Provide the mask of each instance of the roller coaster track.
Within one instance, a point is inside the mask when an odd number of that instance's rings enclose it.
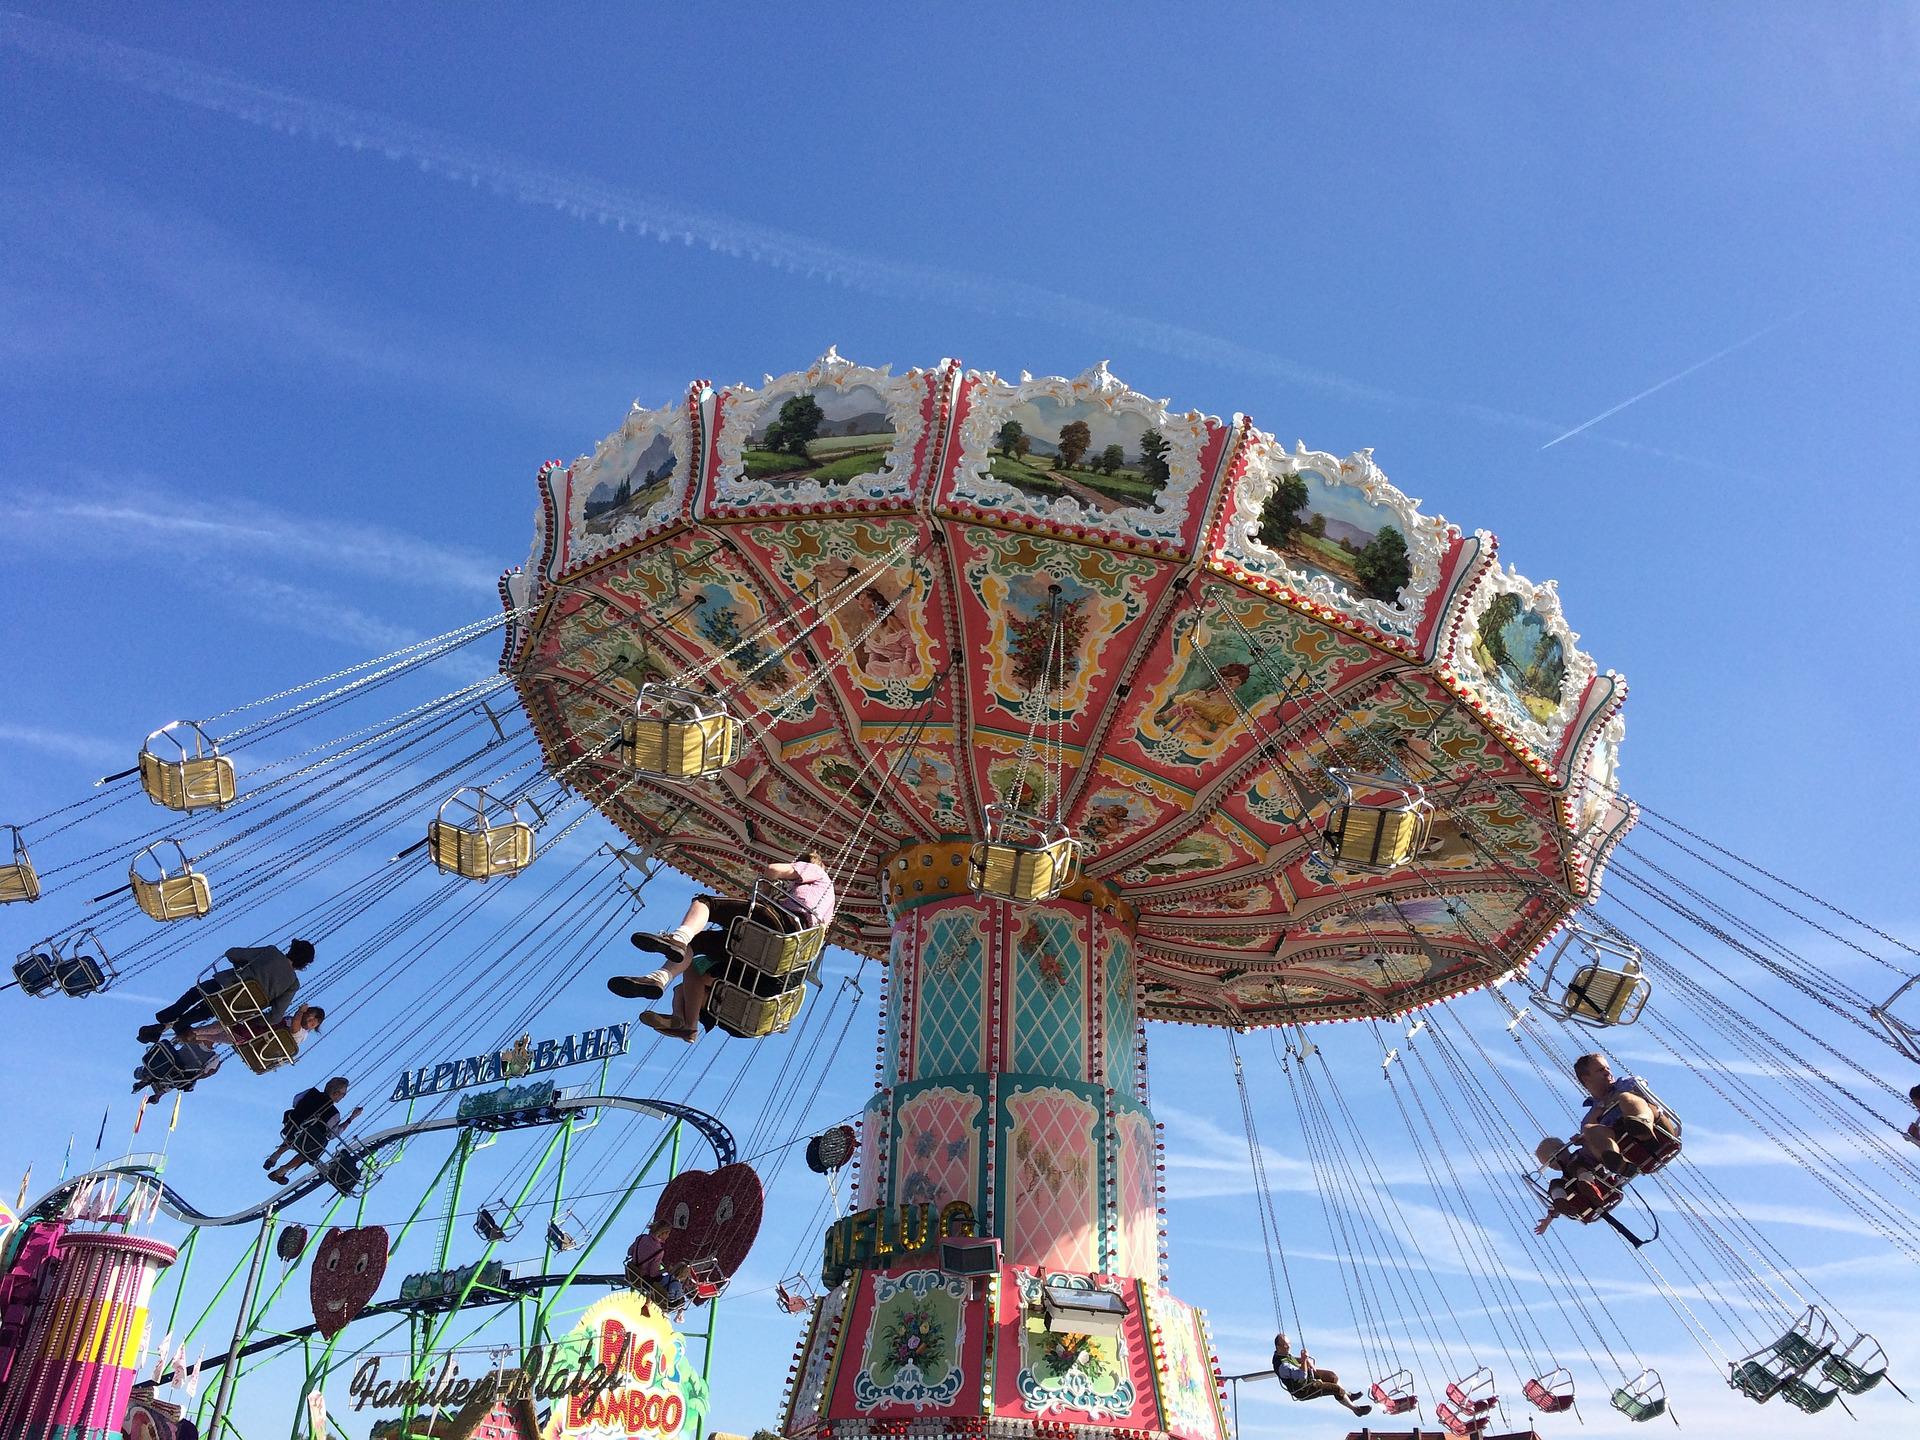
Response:
[[[613,1095],[560,1097],[534,1110],[468,1117],[444,1116],[397,1125],[353,1141],[347,1151],[364,1166],[386,1150],[418,1135],[463,1129],[498,1130],[552,1124],[577,1113],[601,1109],[623,1110],[688,1124],[708,1142],[720,1166],[733,1163],[738,1153],[731,1133],[717,1117],[678,1102]],[[159,1183],[161,1209],[176,1220],[194,1227],[222,1227],[249,1224],[331,1185],[325,1176],[314,1172],[279,1190],[251,1208],[215,1217],[196,1208],[158,1176],[157,1156],[132,1156],[62,1180],[21,1214],[24,1220],[54,1219],[68,1198],[90,1182],[134,1175]]]

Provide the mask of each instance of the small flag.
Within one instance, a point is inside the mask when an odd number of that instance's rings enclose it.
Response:
[[[96,1154],[98,1154],[103,1145],[106,1126],[110,1108],[103,1110],[103,1115],[96,1141]]]
[[[23,1210],[30,1185],[32,1169],[31,1163],[24,1173],[15,1207],[16,1211]]]
[[[144,1119],[144,1115],[148,1102],[147,1097],[143,1096],[136,1110],[136,1116],[131,1132],[136,1135],[140,1133]]]
[[[70,1166],[72,1150],[75,1136],[70,1132],[63,1161],[60,1179],[66,1178]]]
[[[184,1091],[176,1092],[176,1098],[168,1128],[170,1134],[177,1128],[180,1113],[181,1103],[184,1097]]]

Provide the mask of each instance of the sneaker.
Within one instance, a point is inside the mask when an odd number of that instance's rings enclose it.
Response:
[[[136,1033],[136,1040],[142,1044],[152,1044],[158,1041],[164,1032],[164,1026],[157,1022],[140,1027]]]
[[[656,971],[640,976],[616,976],[607,980],[607,987],[613,994],[625,998],[659,999],[664,995],[670,978],[665,971]]]
[[[1350,1412],[1356,1416],[1365,1416],[1371,1413],[1373,1408],[1372,1404],[1363,1404],[1353,1405]]]
[[[283,1186],[287,1185],[290,1180],[290,1174],[285,1171],[271,1171],[267,1177],[274,1183]]]
[[[634,932],[630,937],[630,942],[637,948],[654,952],[665,956],[671,960],[690,962],[691,954],[688,944],[670,935],[664,935],[651,932]]]
[[[653,1011],[642,1012],[639,1018],[640,1022],[664,1035],[684,1040],[690,1043],[697,1041],[699,1034],[697,1028],[682,1027],[676,1024],[671,1015]]]

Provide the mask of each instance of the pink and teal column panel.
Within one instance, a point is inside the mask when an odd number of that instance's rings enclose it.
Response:
[[[1149,1109],[1131,911],[1097,882],[1080,882],[1054,900],[1020,907],[970,894],[962,842],[915,845],[886,860],[886,890],[893,921],[875,1091],[862,1122],[853,1232],[830,1233],[823,1279],[829,1287],[795,1361],[786,1426],[790,1435],[1125,1433],[1219,1440],[1223,1421],[1203,1317],[1165,1289],[1158,1132]],[[1073,1286],[1115,1297],[1126,1318],[1117,1333],[1093,1337],[1040,1323],[1044,1288]],[[999,1273],[966,1278],[939,1267],[940,1218],[970,1213],[976,1232],[1000,1239]]]

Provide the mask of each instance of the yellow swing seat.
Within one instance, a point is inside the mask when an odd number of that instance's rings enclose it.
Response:
[[[1388,873],[1412,861],[1426,848],[1431,832],[1433,808],[1419,785],[1341,767],[1330,767],[1326,773],[1340,791],[1325,832],[1334,860],[1343,868],[1371,873]],[[1363,801],[1362,794],[1375,798]]]
[[[10,858],[0,865],[0,904],[32,902],[38,899],[41,892],[38,876],[18,827],[9,825],[3,827],[10,835]]]
[[[194,721],[176,721],[149,734],[138,757],[141,786],[152,801],[169,809],[186,812],[202,808],[222,808],[236,799],[236,779],[233,761],[219,754],[217,746]],[[164,740],[178,753],[168,756],[155,751],[155,742]],[[190,741],[182,739],[181,731],[190,732]]]
[[[985,835],[969,851],[968,878],[970,888],[978,895],[1023,904],[1053,899],[1079,876],[1084,845],[1063,822],[1046,822],[999,804],[985,807]]]
[[[148,916],[158,921],[171,921],[184,918],[202,918],[210,912],[212,904],[210,886],[206,876],[195,870],[179,842],[171,839],[157,842],[138,853],[129,866],[129,878],[137,905]],[[143,858],[150,860],[157,874],[142,875],[140,865]],[[170,848],[176,868],[169,868],[168,860],[161,853],[163,847]]]
[[[1570,922],[1566,927],[1535,990],[1535,1000],[1554,1017],[1594,1028],[1629,1025],[1637,1021],[1651,996],[1651,983],[1644,972],[1639,948],[1607,932],[1591,930]],[[1575,965],[1563,989],[1557,981],[1562,966],[1572,961]]]
[[[532,827],[520,819],[517,807],[505,807],[491,798],[484,789],[462,788],[447,799],[428,828],[428,850],[437,869],[482,882],[497,876],[511,876],[529,867],[536,853]],[[504,808],[507,817],[503,822],[497,818]]]
[[[622,737],[627,763],[633,770],[675,783],[713,777],[733,763],[739,751],[739,724],[717,698],[679,686],[651,683],[641,686],[633,711],[622,720]]]
[[[723,1032],[740,1038],[759,1039],[787,1030],[804,1004],[807,983],[805,969],[772,975],[731,955],[726,958],[712,976],[713,984],[705,1004],[705,1013]]]
[[[200,988],[218,1022],[232,1037],[233,1049],[255,1074],[264,1074],[294,1062],[298,1056],[298,1044],[289,1030],[272,1024],[267,1018],[265,997],[253,980],[246,980],[215,986],[212,982],[213,971],[201,980]]]

